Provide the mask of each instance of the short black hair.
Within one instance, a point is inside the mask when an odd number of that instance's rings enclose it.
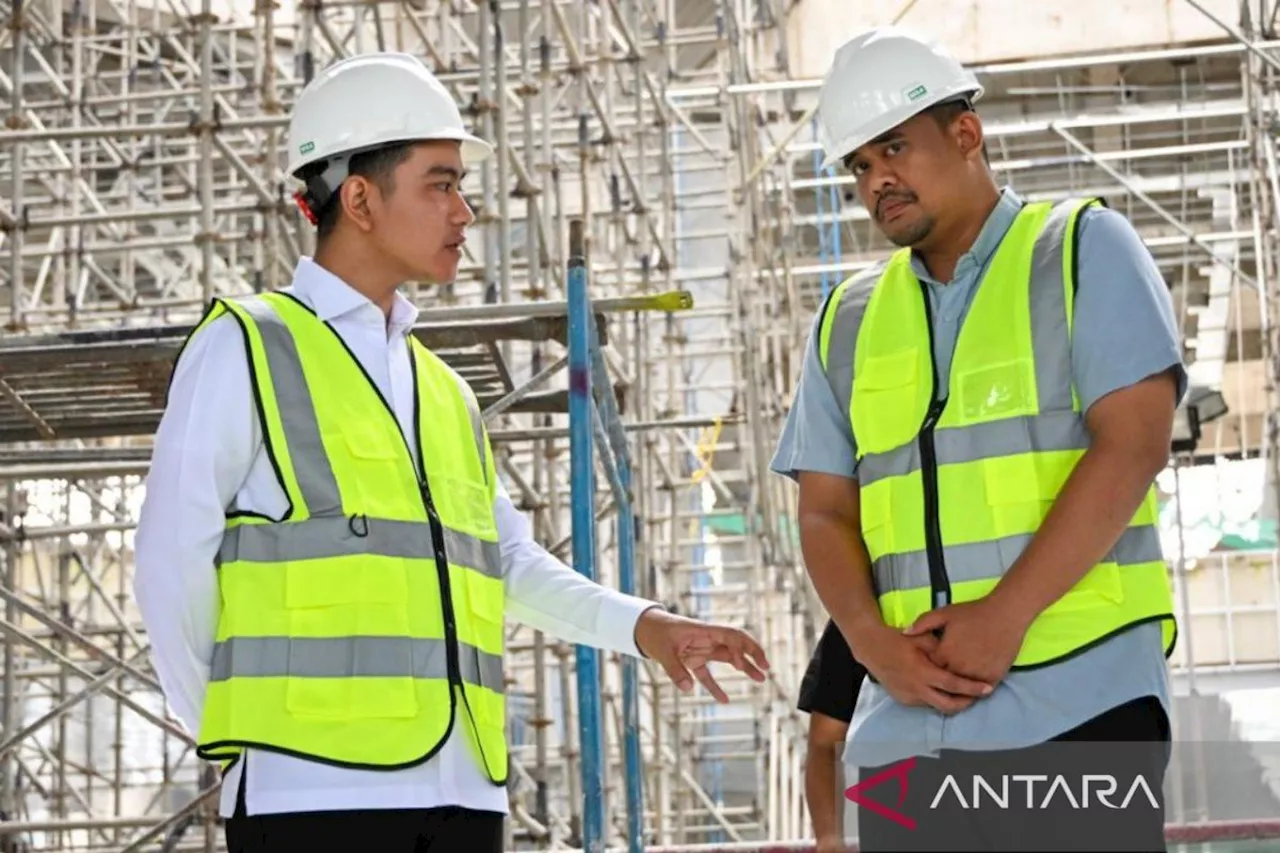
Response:
[[[411,154],[416,143],[410,141],[394,143],[357,153],[351,156],[347,171],[349,176],[359,176],[370,180],[385,194],[389,194],[395,190],[395,171]],[[340,186],[333,189],[327,201],[312,213],[316,216],[317,243],[323,242],[332,232],[339,221],[341,208],[339,197]],[[323,173],[328,161],[321,161],[307,167],[299,173],[299,178],[305,182]]]
[[[976,113],[971,101],[966,97],[944,101],[925,109],[921,114],[931,116],[939,127],[945,131],[956,118],[962,114],[968,112]],[[841,162],[847,170],[852,171],[853,152],[849,152]],[[990,167],[990,159],[987,145],[984,139],[982,151],[985,163]]]

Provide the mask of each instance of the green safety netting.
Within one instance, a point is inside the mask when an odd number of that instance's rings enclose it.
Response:
[[[1218,512],[1195,519],[1183,518],[1184,534],[1201,542],[1217,539],[1212,551],[1251,551],[1276,549],[1278,540],[1278,526],[1275,520],[1254,518],[1238,519],[1228,518]],[[1176,508],[1169,495],[1159,494],[1159,516],[1161,527],[1173,531],[1177,523]]]
[[[1277,545],[1277,523],[1273,521],[1262,521],[1254,520],[1233,531],[1223,531],[1222,537],[1216,550],[1258,550],[1275,549]]]
[[[712,534],[727,536],[741,536],[747,534],[745,516],[742,512],[734,514],[711,516],[702,519],[703,528]],[[798,542],[798,535],[791,521],[785,518],[780,521],[784,530],[790,534],[793,541]],[[760,519],[757,525],[757,529],[763,526],[763,519]]]

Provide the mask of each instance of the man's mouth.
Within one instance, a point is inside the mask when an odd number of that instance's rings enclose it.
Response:
[[[877,218],[884,222],[890,219],[905,209],[905,207],[911,203],[911,199],[899,196],[882,198],[878,204]]]

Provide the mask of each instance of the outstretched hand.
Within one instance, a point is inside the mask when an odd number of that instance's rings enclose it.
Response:
[[[636,644],[642,653],[659,663],[672,681],[683,692],[692,691],[695,677],[720,703],[730,702],[729,698],[710,673],[708,664],[713,661],[730,664],[756,682],[764,682],[769,665],[763,649],[749,634],[736,628],[709,624],[669,613],[659,608],[652,608],[641,615],[635,630]]]

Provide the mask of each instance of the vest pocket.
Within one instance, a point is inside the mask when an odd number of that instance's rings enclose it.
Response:
[[[492,499],[488,487],[483,483],[473,479],[444,474],[430,474],[434,492],[440,490],[436,500],[438,505],[443,503],[447,508],[446,519],[455,520],[445,522],[458,525],[463,532],[482,538],[491,540],[497,538],[497,533]]]
[[[894,484],[893,480],[883,480],[860,489],[860,522],[862,535],[870,557],[873,561],[886,554],[894,553],[893,531],[890,525],[891,513],[891,488]]]
[[[1051,613],[1092,608],[1100,606],[1112,606],[1123,602],[1125,597],[1119,565],[1113,562],[1103,562],[1096,565],[1073,587],[1048,609]]]
[[[988,515],[984,520],[987,530],[979,530],[976,517],[969,519],[976,538],[994,541],[999,558],[999,574],[1006,573],[1023,552],[1042,524],[1060,493],[1072,467],[1051,452],[1031,451],[984,459],[981,463]],[[1117,604],[1125,600],[1119,567],[1109,555],[1057,601],[1046,609],[1045,613],[1059,613]],[[1027,422],[1020,419],[1011,419],[1005,423],[1012,433],[1008,438],[1010,446],[1035,447]]]
[[[414,656],[422,651],[409,639],[408,586],[404,559],[362,556],[288,563],[284,568],[284,601],[289,631],[288,646],[284,662],[286,710],[297,717],[353,721],[374,718],[409,718],[417,715],[418,707],[414,677],[416,670]]]
[[[913,439],[920,429],[927,407],[920,385],[921,352],[917,347],[886,355],[871,355],[855,368],[851,417],[855,440],[861,453],[881,453],[902,445]]]
[[[1035,396],[1035,365],[1030,359],[1018,359],[1004,362],[988,364],[957,374],[955,383],[958,397],[959,415],[963,423],[982,423],[994,420],[1036,413]]]
[[[500,654],[504,643],[505,603],[503,581],[499,578],[488,578],[475,571],[467,571],[464,576],[466,580],[467,608],[468,615],[473,621],[473,634],[477,639],[477,644]]]
[[[473,672],[482,686],[499,693],[503,690],[503,669],[501,665],[504,647],[505,607],[504,592],[501,580],[484,577],[473,571],[465,572],[468,618],[470,622],[468,634],[471,640],[470,648],[463,647],[462,654],[472,656],[474,663]],[[476,701],[469,703],[480,725],[502,729],[506,724],[502,700],[476,693]]]
[[[421,500],[415,468],[401,438],[389,428],[380,432],[354,434],[344,430],[340,437],[349,457],[349,463],[335,468],[340,489],[349,498],[343,508],[349,512],[362,512],[374,517],[403,518],[406,506],[417,506]]]
[[[1042,475],[1035,453],[1015,453],[1009,455],[987,458],[978,463],[982,466],[982,481],[988,513],[985,523],[987,530],[980,530],[975,523],[971,523],[973,538],[999,540],[1014,537],[1025,537],[1038,529],[1056,499],[1056,491],[1046,477]],[[1026,434],[1026,425],[1015,421],[1008,421],[1009,429],[1020,434]],[[1019,538],[1018,552],[1025,543]],[[1011,446],[1017,445],[1010,439]]]
[[[291,673],[286,684],[286,708],[289,714],[298,718],[330,720],[336,722],[356,722],[373,719],[411,719],[419,713],[414,679],[408,676],[318,678]],[[412,672],[411,654],[407,653],[383,659],[387,666]]]

